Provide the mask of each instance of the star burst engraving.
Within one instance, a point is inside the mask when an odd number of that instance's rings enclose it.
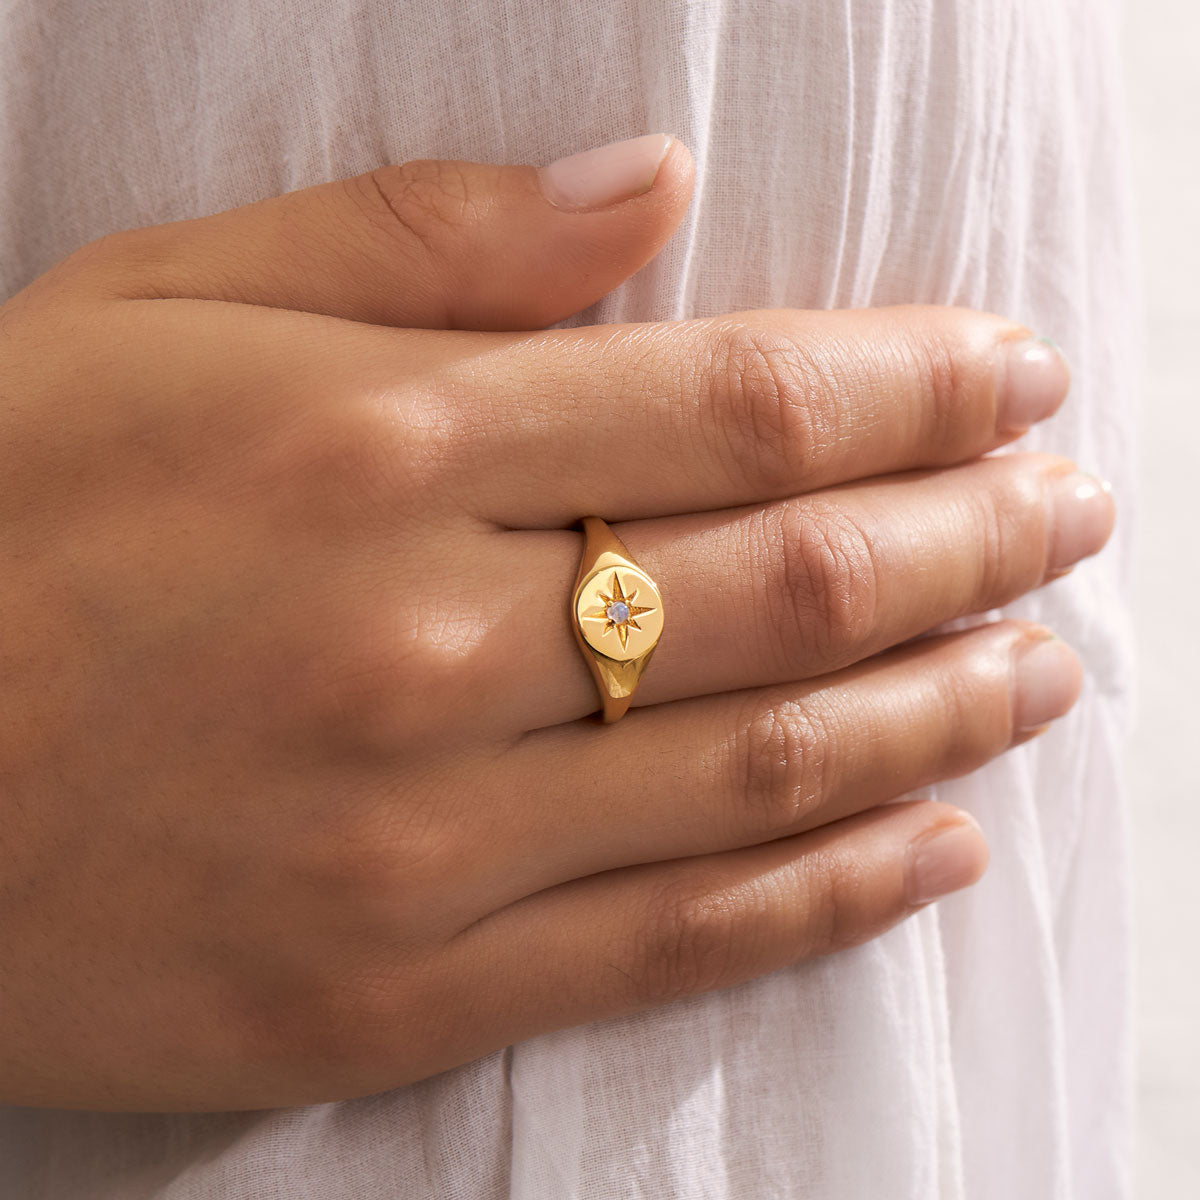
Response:
[[[602,635],[615,630],[623,651],[626,647],[630,628],[642,631],[636,619],[640,615],[654,611],[653,606],[639,606],[633,603],[638,594],[636,587],[627,595],[623,593],[617,573],[614,570],[608,594],[598,587],[598,593],[602,602],[600,606],[587,611],[584,616],[591,619],[606,621]]]

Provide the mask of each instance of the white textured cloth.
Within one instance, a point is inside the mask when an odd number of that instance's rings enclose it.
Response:
[[[994,853],[985,879],[863,947],[633,1018],[548,1035],[419,1084],[359,1101],[245,1115],[124,1115],[0,1109],[0,1196],[22,1200],[499,1198],[654,1197],[855,1200],[1101,1200],[1128,1196],[1130,1075],[1126,820],[1117,780],[1130,691],[1126,604],[1138,350],[1114,5],[1108,0],[297,0],[1,0],[0,7],[0,296],[6,296],[79,244],[108,230],[196,215],[414,156],[537,163],[616,138],[663,129],[684,139],[697,160],[696,197],[678,234],[644,271],[572,323],[688,317],[758,306],[862,306],[913,300],[967,304],[1011,314],[1060,342],[1075,368],[1066,408],[1024,444],[1064,452],[1113,479],[1123,518],[1107,553],[1011,610],[1054,625],[1083,655],[1088,675],[1080,706],[1045,737],[938,793],[979,817]]]

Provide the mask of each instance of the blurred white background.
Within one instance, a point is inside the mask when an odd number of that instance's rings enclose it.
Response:
[[[1138,1198],[1200,1197],[1200,804],[1200,640],[1196,633],[1200,572],[1200,375],[1190,358],[1200,347],[1200,10],[1194,0],[1126,0],[1127,83],[1131,107],[1136,199],[1141,223],[1148,329],[1138,557],[1135,584],[1135,614],[1140,654],[1139,714],[1128,765],[1135,845],[1138,960],[1139,1065]]]

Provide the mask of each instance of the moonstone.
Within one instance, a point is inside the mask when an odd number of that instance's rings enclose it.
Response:
[[[609,605],[606,611],[606,615],[609,620],[617,624],[624,624],[628,622],[629,618],[629,608],[627,604],[621,601],[615,601]]]

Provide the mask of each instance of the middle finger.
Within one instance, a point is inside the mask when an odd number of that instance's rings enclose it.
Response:
[[[1060,356],[1023,327],[990,314],[938,306],[904,306],[853,311],[762,310],[688,321],[591,327],[472,340],[473,354],[453,356],[454,341],[442,347],[440,392],[452,399],[445,418],[453,433],[441,450],[447,483],[481,518],[512,528],[560,527],[592,511],[612,521],[703,511],[774,499],[887,472],[960,463],[998,447],[1056,409],[1067,391],[1068,371]]]

